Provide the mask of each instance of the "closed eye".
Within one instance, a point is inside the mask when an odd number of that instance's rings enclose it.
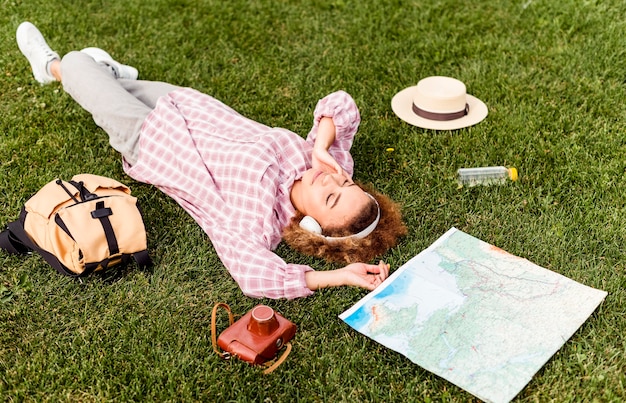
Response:
[[[356,186],[356,184],[347,179],[341,184],[341,187],[347,187]],[[330,208],[332,208],[336,206],[341,197],[341,193],[339,193],[334,199]],[[336,193],[332,193],[327,196],[326,203],[326,205],[328,205],[331,199],[335,194]]]

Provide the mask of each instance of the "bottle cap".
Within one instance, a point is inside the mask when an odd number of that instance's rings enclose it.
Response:
[[[509,176],[512,181],[516,181],[518,178],[518,173],[516,168],[512,167],[508,169],[509,173]]]

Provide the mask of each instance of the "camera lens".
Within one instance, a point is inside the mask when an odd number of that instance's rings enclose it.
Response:
[[[273,309],[265,305],[260,305],[256,307],[255,307],[252,312],[252,316],[257,322],[262,323],[270,320],[274,317],[274,313]]]
[[[259,305],[253,309],[248,329],[252,332],[258,335],[263,336],[269,335],[275,331],[279,326],[278,320],[277,320],[273,309],[265,305]]]

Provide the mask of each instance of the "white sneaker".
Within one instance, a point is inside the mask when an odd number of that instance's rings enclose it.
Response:
[[[122,64],[114,60],[111,55],[102,49],[94,47],[90,47],[81,50],[81,52],[85,53],[92,57],[97,63],[103,63],[110,67],[117,79],[118,78],[136,80],[138,76],[138,70],[131,66]]]
[[[40,84],[46,84],[57,80],[48,70],[48,64],[54,60],[60,60],[60,56],[49,47],[40,31],[30,22],[23,22],[18,27],[16,33],[16,39],[20,50],[29,61],[33,72],[34,77]]]

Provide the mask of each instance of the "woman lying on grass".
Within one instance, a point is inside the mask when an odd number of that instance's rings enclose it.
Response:
[[[406,232],[397,206],[388,198],[370,189],[365,190],[352,181],[353,161],[349,151],[360,121],[359,112],[352,98],[346,92],[336,92],[320,100],[314,112],[314,126],[306,140],[285,129],[271,128],[246,118],[214,98],[189,88],[183,88],[160,82],[137,80],[138,72],[132,67],[118,63],[105,51],[94,47],[71,52],[62,58],[50,48],[37,28],[26,21],[17,28],[17,43],[30,63],[35,79],[42,84],[58,81],[107,133],[112,147],[121,153],[125,172],[136,180],[154,185],[177,201],[196,221],[209,236],[219,257],[245,294],[252,297],[289,298],[308,296],[318,288],[347,285],[373,290],[387,278],[390,268],[382,261],[376,265],[366,263],[396,244],[398,238]],[[332,261],[348,263],[346,267],[331,271],[315,271],[308,266],[286,263],[273,252],[282,238],[297,250]]]

